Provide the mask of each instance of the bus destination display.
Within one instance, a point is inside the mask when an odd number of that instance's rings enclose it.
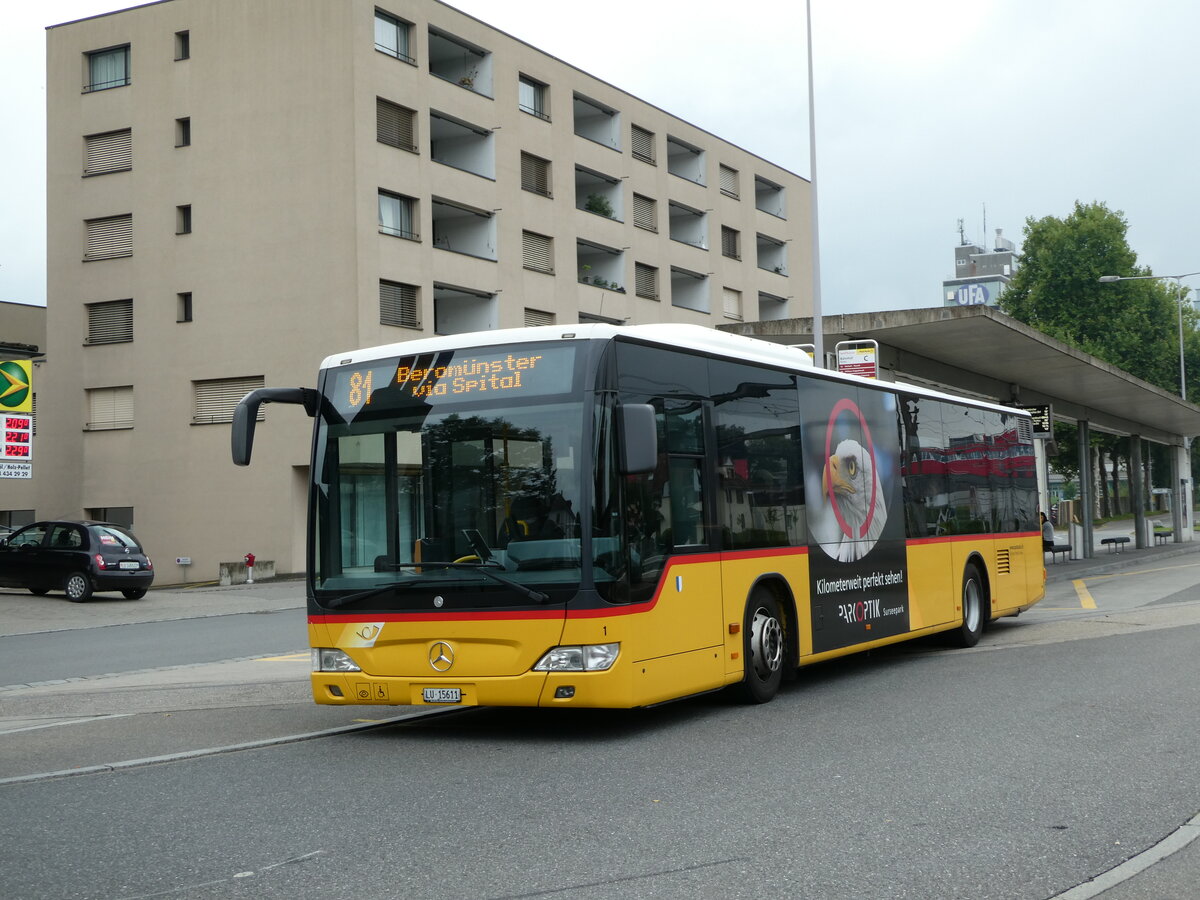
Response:
[[[395,408],[417,403],[433,404],[541,396],[564,392],[571,388],[574,364],[574,346],[553,345],[512,349],[490,353],[446,352],[394,359],[369,366],[349,366],[339,370],[334,378],[333,396],[335,408],[351,416],[364,409]]]

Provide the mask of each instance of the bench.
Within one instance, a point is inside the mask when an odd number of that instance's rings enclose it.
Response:
[[[1166,544],[1168,540],[1173,537],[1173,530],[1156,530],[1154,533],[1154,537],[1156,544]]]
[[[1101,540],[1101,545],[1107,545],[1109,552],[1121,552],[1125,544],[1129,543],[1130,537],[1108,537]]]
[[[1071,547],[1067,544],[1056,544],[1050,545],[1044,544],[1044,552],[1050,552],[1052,557],[1052,563],[1058,555],[1062,554],[1064,561],[1068,559],[1069,554]]]

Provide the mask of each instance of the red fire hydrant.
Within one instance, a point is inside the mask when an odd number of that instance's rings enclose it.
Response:
[[[254,584],[254,575],[255,555],[252,553],[247,553],[244,557],[248,575],[247,580],[248,584]]]

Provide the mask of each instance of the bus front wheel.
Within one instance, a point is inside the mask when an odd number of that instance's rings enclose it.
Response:
[[[744,643],[743,651],[745,672],[741,687],[742,695],[747,702],[762,703],[770,701],[778,691],[782,679],[785,656],[784,630],[778,599],[766,588],[759,588],[752,593],[747,605],[743,627]]]
[[[981,637],[987,610],[986,591],[980,571],[976,565],[968,564],[964,572],[962,590],[962,601],[963,623],[954,634],[955,642],[958,646],[966,648],[975,646]]]

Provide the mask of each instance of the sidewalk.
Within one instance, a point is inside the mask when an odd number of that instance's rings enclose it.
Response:
[[[1043,554],[1048,583],[1067,581],[1121,570],[1134,566],[1191,554],[1200,554],[1200,534],[1191,542],[1174,543],[1169,541],[1163,544],[1153,541],[1151,546],[1139,550],[1135,548],[1133,521],[1120,521],[1096,527],[1093,532],[1094,551],[1092,558],[1064,560],[1061,555],[1053,558],[1049,553]],[[1130,539],[1118,549],[1101,543],[1104,538],[1125,537]],[[1059,534],[1058,543],[1065,543],[1065,535]]]

